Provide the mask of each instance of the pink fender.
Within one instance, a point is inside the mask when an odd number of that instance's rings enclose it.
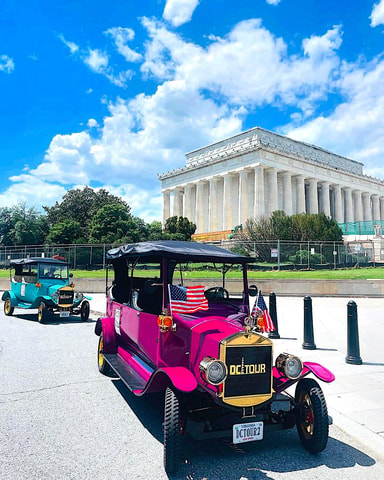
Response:
[[[157,392],[165,390],[170,384],[174,386],[176,390],[186,393],[191,392],[197,388],[197,380],[190,370],[184,367],[165,367],[157,370],[152,374],[147,384],[143,390],[133,390],[133,394],[140,396],[148,392]]]
[[[107,354],[112,353],[117,353],[117,347],[118,349],[116,338],[114,322],[114,318],[110,317],[101,318],[102,331],[104,344],[103,347],[103,352]]]
[[[304,362],[304,367],[307,367],[316,377],[325,382],[330,383],[334,381],[335,380],[335,376],[333,373],[323,366],[317,363],[311,362]]]

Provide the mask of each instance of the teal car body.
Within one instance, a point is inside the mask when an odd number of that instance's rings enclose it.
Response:
[[[12,315],[14,308],[31,309],[38,309],[38,320],[42,323],[48,319],[48,315],[58,311],[61,317],[66,317],[79,314],[83,321],[88,320],[90,309],[89,300],[91,299],[80,292],[75,292],[69,269],[69,264],[56,258],[32,257],[28,258],[11,260],[10,280],[11,288],[3,293],[2,298],[4,302],[4,311],[6,315]]]

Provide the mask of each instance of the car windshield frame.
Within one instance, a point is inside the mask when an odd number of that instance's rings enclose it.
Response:
[[[52,279],[52,278],[65,280],[69,280],[69,272],[68,265],[64,264],[52,263],[39,263],[39,279]]]

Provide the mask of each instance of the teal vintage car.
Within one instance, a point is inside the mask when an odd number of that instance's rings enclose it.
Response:
[[[4,313],[9,316],[13,314],[14,308],[33,309],[38,309],[37,318],[40,323],[45,323],[54,312],[59,312],[60,317],[69,317],[69,315],[79,315],[82,321],[88,321],[90,310],[89,298],[74,289],[74,285],[70,280],[69,263],[56,258],[32,257],[31,258],[15,259],[10,261],[10,274],[11,288],[3,293],[2,298],[4,302]]]

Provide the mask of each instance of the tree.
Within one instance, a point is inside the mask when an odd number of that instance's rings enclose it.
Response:
[[[10,246],[11,245],[34,245],[43,243],[45,238],[47,229],[46,218],[36,211],[34,207],[27,208],[25,203],[21,203],[11,207],[6,207],[0,208],[0,240],[2,245]]]
[[[98,210],[102,207],[109,204],[120,205],[124,207],[128,214],[130,213],[130,207],[125,201],[118,197],[109,193],[106,189],[101,189],[97,191],[87,186],[81,189],[73,189],[68,191],[63,197],[62,202],[57,202],[52,207],[42,206],[47,214],[48,223],[51,227],[57,223],[66,220],[71,220],[80,222],[82,232],[80,236],[89,241],[89,227],[91,220]]]
[[[82,233],[82,230],[80,222],[70,219],[66,219],[61,222],[55,223],[51,228],[46,240],[48,243],[61,244],[67,244],[86,243],[85,239],[81,237]]]
[[[196,226],[193,222],[189,221],[187,217],[178,216],[174,216],[167,219],[164,228],[164,233],[169,234],[171,239],[186,240],[190,240],[192,235],[196,232]]]

